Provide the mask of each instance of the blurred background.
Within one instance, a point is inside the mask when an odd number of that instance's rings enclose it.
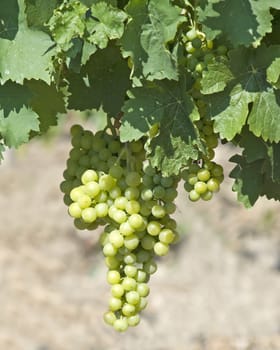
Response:
[[[185,192],[181,190],[177,201],[177,214],[181,240],[166,257],[160,259],[157,273],[153,275],[150,284],[151,290],[148,307],[143,313],[140,325],[120,335],[103,323],[103,314],[107,309],[109,287],[106,282],[106,269],[98,243],[99,232],[78,232],[74,227],[63,202],[59,187],[70,147],[69,128],[77,122],[88,128],[101,128],[103,122],[93,125],[91,121],[78,115],[70,114],[63,119],[60,126],[50,131],[46,137],[35,140],[16,151],[7,151],[0,170],[0,349],[7,350],[213,350],[261,350],[280,349],[280,204],[273,201],[259,200],[253,209],[244,209],[236,200],[236,195],[231,191],[232,181],[226,177],[234,165],[227,161],[237,150],[229,148],[218,150],[216,160],[224,166],[226,178],[221,191],[209,202],[190,203]]]

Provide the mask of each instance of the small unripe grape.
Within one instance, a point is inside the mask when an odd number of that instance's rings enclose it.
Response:
[[[82,218],[84,222],[88,223],[92,223],[96,220],[97,216],[96,209],[91,207],[87,208],[86,208],[82,210]]]
[[[122,308],[122,300],[118,298],[114,297],[111,297],[109,300],[109,306],[110,310],[115,311],[116,311]]]
[[[126,175],[125,180],[126,182],[129,187],[136,187],[140,185],[141,181],[141,177],[139,173],[135,172],[130,172]]]
[[[121,277],[119,271],[115,270],[109,270],[107,273],[107,281],[108,283],[113,285],[115,284],[119,284]]]
[[[143,266],[144,271],[149,275],[150,275],[156,272],[157,270],[157,265],[155,261],[151,260],[146,262],[145,263]],[[146,281],[141,281],[144,282]]]
[[[132,305],[135,305],[139,303],[140,299],[140,294],[139,296],[138,292],[134,291],[130,291],[126,293],[125,297],[128,303]]]
[[[129,316],[127,319],[128,325],[132,327],[133,327],[137,326],[140,322],[140,318],[139,314],[134,314],[136,315]]]
[[[119,318],[121,319],[116,319],[116,321],[114,323],[114,329],[119,332],[123,332],[127,330],[128,326],[128,323],[126,318]]]
[[[162,256],[166,255],[167,254],[169,250],[169,246],[166,244],[161,242],[157,242],[154,246],[154,251],[157,255]]]
[[[82,210],[78,204],[79,203],[73,203],[69,206],[68,211],[70,216],[74,218],[80,218],[82,214]]]
[[[161,224],[158,222],[156,221],[152,221],[148,223],[147,227],[147,231],[150,235],[155,236],[156,236],[160,233],[161,229]]]
[[[79,197],[77,202],[81,209],[83,209],[88,208],[91,204],[91,198],[88,196],[84,194],[85,195],[83,195]]]
[[[175,237],[175,236],[172,230],[168,229],[164,229],[160,231],[159,238],[160,242],[167,244],[168,244],[172,243]]]
[[[137,214],[133,214],[129,217],[128,221],[131,226],[135,229],[137,230],[137,229],[141,228],[144,222],[144,221],[141,215]]]
[[[128,278],[129,277],[134,278],[137,274],[137,267],[136,267],[132,265],[126,265],[124,269],[124,272]]]
[[[115,246],[114,246],[109,242],[105,244],[103,248],[103,253],[106,257],[111,256],[115,256],[117,254],[117,250]]]
[[[163,206],[159,205],[154,205],[152,208],[152,215],[156,218],[163,218],[166,214],[166,212]]]
[[[208,190],[212,192],[218,192],[220,188],[220,184],[218,180],[216,178],[212,178],[208,180],[207,185]]]
[[[122,285],[126,292],[127,291],[132,291],[136,289],[137,284],[136,280],[130,277],[125,277],[124,279],[123,277]]]
[[[194,190],[193,190],[189,192],[189,199],[194,202],[199,200],[200,198],[200,194],[198,193]]]
[[[148,296],[150,291],[149,286],[145,283],[139,283],[137,286],[137,290],[136,290],[140,296],[140,297],[144,297]]]
[[[209,180],[211,176],[210,171],[209,171],[206,169],[203,168],[199,170],[197,174],[197,178],[201,181],[205,182],[205,181]]]
[[[128,303],[124,303],[123,307],[122,308],[122,314],[125,316],[129,316],[127,317],[134,315],[136,312],[136,307],[133,305]]]
[[[206,192],[208,188],[207,189],[207,185],[206,183],[202,181],[198,181],[196,184],[195,182],[194,189],[198,194],[202,194]]]
[[[211,200],[213,196],[213,192],[209,191],[205,192],[205,193],[201,195],[201,199],[202,199],[206,201],[207,201]]]
[[[105,313],[103,317],[104,320],[106,324],[111,325],[111,326],[114,325],[114,324],[116,320],[116,316],[114,312],[110,311],[109,311]]]

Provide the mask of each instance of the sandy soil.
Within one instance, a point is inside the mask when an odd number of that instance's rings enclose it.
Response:
[[[144,311],[141,324],[135,329],[131,329],[125,334],[117,334],[103,323],[102,318],[109,295],[109,289],[105,281],[105,266],[97,243],[98,231],[89,235],[75,230],[62,202],[62,196],[58,188],[69,146],[68,134],[64,133],[50,145],[35,141],[12,156],[0,168],[0,305],[0,350],[129,350],[265,350],[280,349],[280,226],[279,203],[260,200],[254,209],[247,210],[237,203],[230,189],[231,181],[227,180],[219,195],[209,203],[189,203],[182,190],[177,202],[178,208],[177,217],[182,235],[181,241],[167,257],[161,259],[158,272],[151,280],[151,291],[148,308]],[[227,153],[218,155],[228,170]]]

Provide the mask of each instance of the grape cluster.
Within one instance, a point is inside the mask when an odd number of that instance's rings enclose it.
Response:
[[[197,163],[192,164],[190,167],[182,171],[181,176],[184,181],[185,181],[184,186],[185,190],[189,193],[189,199],[192,201],[197,201],[200,199],[207,201],[213,197],[213,193],[218,192],[220,188],[220,185],[224,178],[222,166],[212,161],[205,161],[201,166]]]
[[[176,223],[170,216],[177,208],[173,202],[177,195],[178,178],[174,176],[165,177],[146,160],[142,141],[138,141],[127,144],[122,144],[117,137],[102,131],[95,134],[76,125],[71,130],[73,147],[70,153],[61,188],[64,193],[64,201],[68,206],[68,212],[74,219],[75,226],[80,229],[94,229],[100,225],[105,227],[100,237],[100,241],[108,270],[107,275],[107,281],[111,286],[111,296],[109,300],[109,309],[104,316],[104,321],[118,331],[124,331],[130,326],[136,326],[140,321],[139,313],[146,307],[149,290],[148,282],[150,277],[157,269],[156,256],[165,256],[169,250],[169,245],[177,240]]]

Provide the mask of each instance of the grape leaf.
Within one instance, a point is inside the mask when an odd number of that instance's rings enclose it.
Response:
[[[215,93],[223,91],[227,85],[227,83],[231,81],[234,77],[231,72],[229,68],[225,63],[219,62],[214,62],[216,63],[212,63],[207,66],[207,70],[203,71],[203,75],[200,84],[201,82],[201,88],[202,86],[201,92],[206,95]]]
[[[60,1],[58,0],[47,0],[49,1],[41,0],[25,0],[26,8],[26,13],[28,26],[31,27],[37,28],[43,30],[45,29],[45,25],[52,15],[54,10],[58,5]]]
[[[122,53],[124,57],[131,57],[133,64],[133,69],[132,74],[136,77],[140,78],[142,76],[143,64],[147,61],[148,57],[141,44],[141,37],[142,25],[148,21],[148,7],[146,1],[136,0],[131,0],[127,6],[126,10],[130,18],[126,26],[124,34],[120,40],[122,47]]]
[[[83,37],[85,29],[85,15],[87,11],[87,7],[80,2],[76,1],[70,1],[68,2],[64,1],[61,6],[56,9],[47,24],[52,34],[55,41],[62,49],[66,51],[70,49],[72,45],[72,38]]]
[[[214,39],[217,35],[222,35],[225,40],[229,40],[235,48],[236,46],[243,45],[248,46],[255,42],[259,42],[267,33],[271,32],[272,28],[271,22],[273,18],[270,12],[270,8],[280,9],[279,1],[275,0],[258,1],[252,0],[220,0],[222,1],[213,0],[207,1],[203,0],[198,10],[199,19],[203,26],[203,30],[210,39]]]
[[[268,140],[278,142],[280,141],[280,91],[269,90],[271,91],[265,91],[257,95],[254,102],[249,118],[248,123],[252,132],[257,136],[261,136],[265,141]]]
[[[17,33],[18,29],[18,20],[19,8],[17,0],[2,0],[1,2],[0,23],[0,38],[11,40],[13,40],[15,37]]]
[[[257,160],[253,162],[247,163],[245,158],[238,155],[234,155],[230,160],[232,162],[237,163],[237,165],[230,174],[230,178],[235,178],[235,182],[233,186],[233,191],[237,191],[238,200],[247,208],[252,207],[255,203],[261,194],[261,190],[263,181],[263,175],[260,170],[263,164],[263,160]]]
[[[148,5],[141,1],[137,0],[132,0],[127,7],[127,11],[131,18],[124,34],[120,41],[122,45],[122,49],[124,57],[130,56],[134,65],[133,74],[139,78],[142,76],[149,80],[160,79],[178,79],[177,63],[177,59],[176,55],[168,50],[167,44],[173,40],[176,34],[178,25],[185,22],[185,17],[180,15],[181,9],[175,6],[172,6],[168,0],[157,1],[151,0]]]
[[[97,51],[90,59],[85,66],[82,67],[80,74],[69,73],[68,80],[70,93],[68,107],[71,109],[81,110],[92,109],[99,109],[100,107],[111,116],[115,116],[119,113],[124,102],[127,90],[130,88],[131,84],[129,77],[130,72],[126,62],[122,58],[119,48],[116,46],[110,45],[105,49]]]
[[[280,143],[272,143],[272,145],[270,146],[268,154],[270,158],[271,170],[271,177],[273,182],[278,182],[280,185]]]
[[[261,136],[265,140],[278,142],[280,139],[280,110],[278,92],[272,89],[271,85],[266,81],[266,69],[280,54],[280,47],[275,45],[268,48],[263,45],[257,49],[238,48],[229,52],[229,67],[233,78],[226,81],[227,86],[223,91],[209,95],[208,101],[208,117],[215,119],[214,130],[220,133],[221,137],[231,141],[241,130],[246,121],[249,125],[252,132],[257,136]],[[214,73],[220,68],[224,70],[224,65],[217,64],[214,66],[209,65],[209,72],[205,72],[204,77],[204,82],[207,81],[206,89],[211,87],[210,77],[212,77],[212,86],[216,85]],[[249,114],[249,104],[252,104],[252,108]],[[214,71],[210,73],[214,67]]]
[[[29,140],[29,136],[31,131],[39,131],[39,124],[38,115],[30,109],[24,106],[18,111],[20,112],[11,111],[7,117],[4,117],[2,109],[0,112],[0,133],[5,140],[5,144],[9,147],[17,147],[23,143],[27,142]]]
[[[268,68],[267,71],[267,81],[272,84],[275,85],[276,85],[277,88],[280,88],[279,77],[280,79],[280,59],[279,57],[275,59]]]
[[[127,18],[126,13],[102,1],[92,5],[91,10],[93,16],[89,17],[86,23],[86,27],[89,34],[88,41],[96,45],[102,49],[108,45],[108,41],[120,38],[123,34],[124,30],[124,22]]]
[[[267,158],[268,146],[262,139],[257,137],[252,133],[250,132],[248,127],[247,126],[243,128],[240,138],[239,145],[239,146],[243,148],[243,155],[245,158],[247,163],[251,163],[257,160],[261,159],[265,159]]]
[[[26,86],[20,85],[10,81],[7,81],[4,85],[0,85],[0,107],[2,111],[4,117],[7,117],[11,111],[19,112],[22,107],[25,106],[27,107],[32,97],[32,93],[31,92]]]
[[[65,113],[65,103],[63,94],[57,90],[55,84],[48,85],[42,81],[30,80],[32,81],[27,81],[25,85],[29,88],[32,94],[32,98],[30,101],[30,106],[32,107],[33,111],[37,113],[40,125],[40,133],[43,133],[47,131],[49,127],[57,124],[57,117],[58,113]]]
[[[196,133],[192,121],[199,119],[199,114],[191,98],[186,92],[186,82],[182,80],[178,82],[163,80],[161,81],[147,82],[141,87],[134,88],[131,92],[131,98],[126,101],[123,110],[122,124],[120,128],[120,137],[123,142],[135,140],[139,139],[149,131],[150,127],[156,123],[160,123],[160,134],[152,140],[150,150],[150,157],[153,165],[161,169],[165,174],[178,173],[179,169],[191,158],[193,159],[197,158],[198,152],[192,143],[196,140]]]

